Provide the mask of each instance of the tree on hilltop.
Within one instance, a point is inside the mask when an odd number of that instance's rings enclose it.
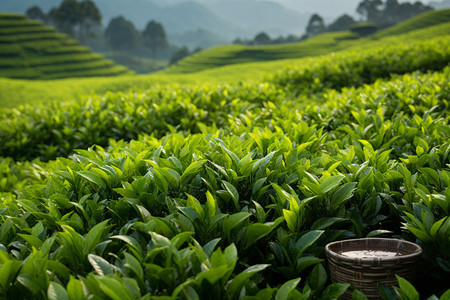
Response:
[[[271,39],[269,35],[264,32],[260,32],[262,33],[257,34],[254,39],[255,44],[260,45],[266,45],[271,43]]]
[[[398,23],[425,12],[434,9],[418,1],[413,4],[409,2],[399,3],[399,0],[387,0],[384,2],[381,0],[364,0],[357,6],[357,11],[362,17],[363,21],[375,23],[380,28],[384,28]]]
[[[75,37],[75,26],[79,24],[82,17],[82,13],[80,9],[79,4],[76,0],[64,0],[58,8],[53,8],[49,14],[49,21],[53,23],[58,30],[65,33],[71,37]]]
[[[80,40],[82,41],[88,37],[93,37],[97,36],[99,30],[98,30],[101,25],[102,16],[99,10],[93,1],[89,0],[83,0],[79,5],[80,10],[81,14],[79,34]]]
[[[350,16],[346,14],[344,14],[337,19],[331,24],[327,28],[329,32],[344,31],[349,30],[349,29],[352,25],[356,23],[354,19]]]
[[[108,43],[114,50],[122,52],[130,52],[137,42],[138,38],[138,34],[136,29],[132,22],[128,21],[123,16],[119,16],[112,19],[111,20],[105,32],[105,37]]]
[[[39,6],[31,6],[26,12],[26,16],[30,19],[41,21],[45,23],[47,18],[46,14],[43,12]]]
[[[377,23],[381,14],[381,7],[383,4],[382,0],[363,0],[358,6],[356,10],[362,17],[365,21]]]
[[[164,49],[168,47],[168,43],[165,31],[161,23],[151,20],[146,26],[146,27],[142,33],[142,37],[145,45],[150,48],[152,52],[152,56],[155,57],[156,51],[159,49]]]
[[[52,8],[48,14],[46,19],[48,24],[55,26],[57,30],[65,33],[71,37],[75,38],[77,36],[82,41],[89,36],[95,36],[95,31],[93,30],[101,25],[101,15],[99,10],[92,0],[84,0],[80,2],[76,0],[63,0],[60,6]]]
[[[310,19],[307,26],[306,31],[306,32],[308,36],[313,36],[322,33],[326,31],[326,27],[323,19],[320,15],[316,14],[313,14]]]

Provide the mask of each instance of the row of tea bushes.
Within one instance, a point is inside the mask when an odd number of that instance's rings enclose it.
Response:
[[[141,134],[152,134],[156,137],[161,137],[170,132],[179,132],[194,133],[199,132],[197,124],[202,123],[208,126],[215,124],[218,128],[227,127],[229,115],[245,117],[246,112],[256,109],[269,102],[279,106],[290,98],[293,90],[306,92],[300,98],[307,98],[311,102],[316,101],[317,95],[308,95],[314,92],[320,95],[328,88],[342,88],[374,81],[378,78],[394,73],[403,73],[417,70],[424,71],[444,68],[449,62],[448,37],[429,42],[408,44],[379,48],[361,52],[327,56],[304,68],[287,70],[274,78],[273,82],[257,85],[243,84],[236,86],[175,86],[155,87],[142,94],[127,93],[109,94],[102,98],[91,99],[74,103],[54,103],[43,106],[24,107],[20,109],[2,110],[1,115],[3,121],[0,125],[0,156],[10,157],[16,160],[30,160],[36,158],[46,160],[68,155],[78,148],[85,149],[94,144],[104,146],[108,145],[109,139],[135,139]],[[306,102],[295,97],[293,101],[294,107],[299,102]]]
[[[197,134],[169,133],[159,137],[144,135],[131,142],[109,140],[109,147],[94,146],[88,150],[78,150],[71,158],[60,158],[49,164],[47,178],[34,185],[19,186],[15,194],[5,194],[0,202],[0,297],[48,299],[336,299],[352,286],[345,284],[331,284],[326,271],[324,247],[328,242],[351,237],[391,236],[417,242],[425,249],[415,286],[399,279],[400,287],[396,289],[401,299],[417,299],[435,295],[447,300],[450,295],[447,279],[450,275],[450,164],[449,89],[450,67],[441,72],[408,75],[340,92],[332,90],[317,96],[315,103],[309,103],[307,97],[298,99],[284,97],[281,90],[269,84],[251,88],[202,88],[204,93],[197,92],[194,99],[214,99],[218,101],[204,100],[204,115],[216,113],[223,119],[206,121],[192,128],[202,132]],[[183,107],[184,97],[174,97],[173,103],[166,103],[167,107]],[[126,102],[132,108],[145,95],[135,94],[136,100]],[[382,293],[392,296],[395,290],[384,288]],[[365,299],[360,292],[354,291],[355,299]],[[224,107],[222,116],[214,105]]]
[[[403,74],[415,71],[425,71],[440,70],[450,64],[450,52],[446,49],[450,48],[450,39],[447,35],[442,37],[423,42],[413,41],[401,43],[395,43],[371,49],[347,51],[325,56],[315,59],[311,59],[310,63],[306,63],[297,67],[288,67],[273,76],[273,82],[296,94],[303,93],[315,93],[327,89],[340,89],[345,87],[356,86],[374,82],[380,78],[388,78],[395,74]]]

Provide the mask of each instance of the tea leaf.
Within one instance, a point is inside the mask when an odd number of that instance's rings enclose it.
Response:
[[[301,279],[299,278],[295,279],[293,279],[283,284],[278,291],[275,297],[276,300],[280,300],[289,299],[289,294],[296,288],[299,283]]]

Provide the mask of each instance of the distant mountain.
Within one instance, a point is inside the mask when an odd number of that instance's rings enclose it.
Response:
[[[220,36],[210,31],[203,29],[194,30],[182,33],[169,33],[168,36],[169,41],[174,44],[187,46],[191,51],[199,47],[203,49],[210,48],[214,46],[221,45],[229,43],[229,39]]]
[[[163,7],[161,12],[159,15],[155,15],[153,18],[162,23],[168,32],[179,33],[201,29],[210,31],[230,39],[235,37],[236,33],[240,32],[241,28],[233,23],[226,20],[203,5],[193,2],[185,2],[174,5]],[[103,0],[107,2],[111,0]]]
[[[310,15],[301,13],[288,9],[277,3],[269,1],[241,0],[231,0],[227,1],[211,1],[206,5],[215,13],[228,20],[246,29],[239,36],[252,37],[258,33],[263,31],[274,37],[280,35],[294,34],[299,35],[304,33]]]

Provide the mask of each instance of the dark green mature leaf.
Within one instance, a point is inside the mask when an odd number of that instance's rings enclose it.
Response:
[[[325,218],[321,218],[314,222],[312,226],[311,225],[311,230],[322,230],[327,228],[331,226],[336,223],[340,222],[344,220],[344,218],[336,217],[323,217]]]
[[[298,252],[297,256],[299,256],[309,247],[321,237],[324,232],[323,230],[313,230],[311,231],[306,233],[299,238],[295,245],[295,247],[298,251]]]
[[[221,238],[217,238],[210,241],[202,247],[204,252],[207,256],[211,256],[211,255],[219,242],[220,242]]]
[[[393,299],[397,299],[398,297],[393,287],[389,287],[384,285],[380,285],[378,289],[379,294],[383,299],[388,300]]]
[[[314,290],[318,290],[319,291],[323,290],[324,287],[327,281],[327,273],[325,269],[321,263],[318,263],[314,268],[308,278],[308,283],[310,287]]]
[[[322,294],[320,298],[322,300],[326,300],[339,299],[339,298],[350,286],[350,284],[334,283],[330,285],[329,285]]]
[[[259,179],[253,184],[252,191],[252,195],[253,195],[258,192],[265,182],[266,182],[267,178],[268,177],[264,177]]]
[[[273,230],[273,226],[266,224],[257,223],[253,224],[250,224],[247,228],[247,232],[246,230],[247,235],[247,239],[246,248],[250,247],[259,240],[266,236]]]
[[[226,237],[229,237],[232,229],[237,227],[238,226],[239,226],[248,219],[251,215],[250,213],[245,212],[241,212],[229,216],[224,220],[223,227],[223,232]]]
[[[314,256],[303,256],[299,258],[296,263],[297,264],[296,267],[297,272],[301,272],[312,265],[320,263],[324,261],[324,259],[321,259]]]
[[[336,208],[343,204],[350,199],[353,195],[354,190],[356,189],[357,183],[353,182],[351,182],[345,184],[337,190],[333,194],[331,201],[333,207]]]
[[[255,265],[248,268],[242,272],[237,275],[236,277],[232,279],[227,288],[227,292],[229,296],[229,297],[233,299],[237,297],[244,286],[253,275],[265,269],[270,265],[267,264],[258,264],[260,265]]]

